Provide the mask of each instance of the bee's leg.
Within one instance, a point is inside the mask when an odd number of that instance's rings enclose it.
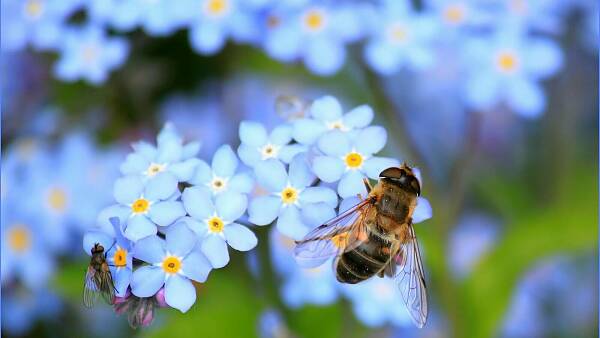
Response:
[[[369,193],[370,193],[373,188],[367,178],[363,178],[363,182],[366,188],[368,194]]]

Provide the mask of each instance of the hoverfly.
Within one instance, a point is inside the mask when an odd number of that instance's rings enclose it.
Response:
[[[382,171],[379,176],[379,182],[372,188],[367,179],[363,180],[369,195],[353,207],[310,232],[301,241],[296,241],[295,256],[299,264],[309,268],[320,265],[331,257],[335,257],[333,262],[337,280],[342,283],[355,284],[368,279],[376,275],[380,277],[388,276],[393,277],[400,290],[404,302],[415,324],[420,328],[425,325],[428,313],[426,285],[419,248],[412,222],[412,217],[420,192],[420,182],[412,168],[404,164],[399,167],[391,167]]]
[[[89,308],[93,306],[98,298],[98,294],[101,294],[103,299],[109,304],[112,304],[115,296],[115,288],[109,266],[106,259],[107,255],[102,245],[96,242],[90,251],[92,256],[85,277],[83,297],[83,304]]]

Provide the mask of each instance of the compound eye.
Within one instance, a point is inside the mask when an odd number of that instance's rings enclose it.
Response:
[[[397,167],[391,167],[382,171],[379,176],[380,178],[399,179],[406,174],[404,170]]]

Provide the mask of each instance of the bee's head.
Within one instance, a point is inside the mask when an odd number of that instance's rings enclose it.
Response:
[[[91,253],[94,254],[99,253],[103,253],[104,251],[104,247],[99,243],[95,243],[92,249],[91,248]]]
[[[384,170],[379,174],[380,179],[382,179],[386,181],[401,187],[406,190],[415,193],[418,197],[421,193],[420,188],[420,183],[412,168],[405,164],[403,164],[399,167],[391,167]]]

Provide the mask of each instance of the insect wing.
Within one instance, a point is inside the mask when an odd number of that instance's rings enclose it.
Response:
[[[404,302],[410,315],[417,327],[422,328],[426,322],[428,313],[427,294],[424,272],[421,259],[420,251],[413,227],[409,224],[411,239],[406,243],[402,244],[397,255],[392,259],[394,260],[386,269],[386,274],[393,276],[400,290]]]
[[[286,120],[290,121],[298,119],[305,117],[305,111],[307,107],[307,103],[302,100],[298,97],[285,95],[281,95],[276,98],[275,105],[275,110],[278,115],[282,118]]]
[[[90,308],[96,303],[98,296],[99,291],[98,287],[96,283],[97,275],[96,277],[97,272],[89,265],[85,277],[84,283],[83,298],[83,302],[84,306]]]
[[[112,305],[114,300],[115,294],[115,288],[111,273],[108,269],[108,271],[99,273],[98,277],[100,288],[100,292],[105,302]]]
[[[364,222],[365,216],[373,205],[369,199],[363,201],[329,221],[313,230],[301,240],[296,242],[297,245],[294,251],[296,260],[301,267],[310,268],[323,264],[326,260],[339,254],[357,247],[366,238]]]

